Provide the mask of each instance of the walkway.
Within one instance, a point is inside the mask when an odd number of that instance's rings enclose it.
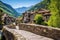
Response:
[[[53,39],[42,36],[40,36],[30,32],[22,30],[15,30],[16,32],[20,34],[26,38],[26,40],[53,40]]]

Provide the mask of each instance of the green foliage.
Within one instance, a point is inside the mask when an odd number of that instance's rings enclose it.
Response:
[[[52,15],[51,16],[49,22],[48,20],[48,25],[51,26],[56,27],[60,27],[60,0],[51,0],[51,2],[49,6],[49,8],[51,12]]]
[[[14,10],[16,9],[14,9],[9,5],[5,3],[4,4],[1,0],[0,2],[0,9],[2,10],[9,15],[15,17],[19,16],[18,13]]]
[[[36,14],[35,18],[34,19],[36,24],[43,24],[44,23],[43,18],[41,14]]]
[[[48,9],[48,5],[50,4],[50,0],[43,0],[43,1],[39,3],[32,7],[29,11],[32,10],[37,10],[41,8],[46,9]]]
[[[3,13],[2,12],[4,11],[0,10],[0,25],[2,25],[2,15]]]

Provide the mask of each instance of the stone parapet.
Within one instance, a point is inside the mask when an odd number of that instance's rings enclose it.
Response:
[[[15,29],[9,29],[6,25],[6,28],[4,25],[3,32],[4,37],[5,35],[6,40],[26,40],[23,36],[16,32]]]
[[[52,38],[56,40],[60,40],[60,29],[58,28],[56,28],[45,26],[34,24],[29,24],[21,23],[19,24],[18,25],[20,30],[24,30],[32,32],[36,34],[41,35],[47,37]]]

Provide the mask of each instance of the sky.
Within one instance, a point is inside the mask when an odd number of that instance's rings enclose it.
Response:
[[[28,7],[36,4],[42,1],[43,0],[0,0],[3,1],[5,3],[9,4],[10,5],[14,8],[24,7]]]

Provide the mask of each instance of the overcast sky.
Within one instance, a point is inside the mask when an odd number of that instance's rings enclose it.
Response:
[[[9,4],[14,8],[24,7],[28,7],[36,4],[42,1],[43,0],[2,0],[3,2]]]

